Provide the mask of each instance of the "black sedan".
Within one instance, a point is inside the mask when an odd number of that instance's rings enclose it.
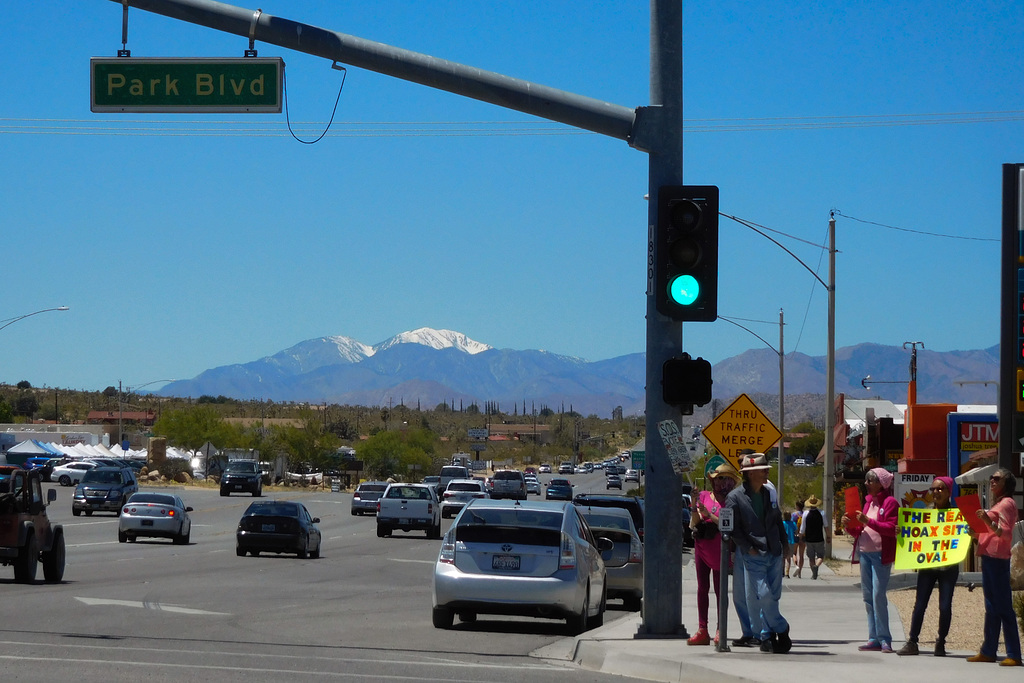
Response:
[[[555,478],[550,481],[546,489],[545,498],[548,500],[560,500],[571,501],[573,496],[573,486],[569,480],[561,478]]]
[[[300,558],[319,558],[321,549],[321,533],[317,525],[321,520],[317,517],[312,517],[306,507],[300,503],[289,501],[259,501],[251,504],[244,513],[237,527],[236,540],[236,556],[245,556],[247,552],[253,556],[258,556],[260,552],[294,553]]]

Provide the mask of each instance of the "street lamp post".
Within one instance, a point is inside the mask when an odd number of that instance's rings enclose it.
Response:
[[[58,307],[43,309],[30,313],[0,321],[5,324],[0,325],[0,330],[2,330],[9,326],[26,318],[46,312],[53,311],[69,311],[69,306],[60,306]]]
[[[118,443],[123,447],[124,436],[123,433],[123,415],[124,393],[122,390],[122,383],[119,379],[118,388],[119,405],[118,428]],[[137,390],[150,385],[158,383],[165,383],[177,381],[173,379],[157,379],[132,387],[126,387],[128,393],[130,394],[133,389]]]

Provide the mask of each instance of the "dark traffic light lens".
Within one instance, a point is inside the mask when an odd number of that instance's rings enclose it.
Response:
[[[701,213],[700,207],[694,202],[690,200],[682,200],[672,203],[670,211],[670,221],[673,226],[679,229],[689,231],[696,227],[700,221]]]
[[[669,250],[668,256],[672,264],[678,268],[684,270],[691,270],[699,264],[701,259],[701,250],[699,245],[696,240],[688,238],[682,238],[670,242],[668,246]]]

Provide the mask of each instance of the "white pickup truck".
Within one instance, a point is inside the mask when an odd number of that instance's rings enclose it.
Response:
[[[428,539],[439,539],[441,535],[441,508],[435,487],[428,484],[390,483],[378,501],[377,510],[377,537],[389,537],[396,528],[407,532],[414,530],[424,530]]]

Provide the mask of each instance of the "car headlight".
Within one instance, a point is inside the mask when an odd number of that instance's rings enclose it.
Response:
[[[79,500],[84,499],[85,497],[84,492],[80,491],[76,491],[74,495],[74,499]]]
[[[107,498],[110,499],[118,499],[122,497],[121,491],[112,489],[108,491]]]

